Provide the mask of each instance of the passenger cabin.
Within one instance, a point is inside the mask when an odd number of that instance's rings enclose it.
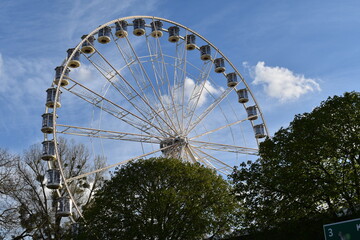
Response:
[[[209,45],[205,45],[200,47],[201,60],[206,61],[211,60],[211,49]]]
[[[150,23],[152,30],[151,36],[155,38],[162,37],[163,34],[162,29],[163,23],[160,21],[154,21]]]
[[[53,113],[44,113],[42,116],[42,126],[41,131],[44,133],[49,134],[53,132]]]
[[[46,187],[50,189],[60,189],[62,186],[62,180],[60,172],[58,169],[51,169],[47,170],[47,182]]]
[[[75,49],[76,48],[71,48],[67,50],[68,58],[69,59],[68,63],[68,67],[75,68],[77,68],[81,66],[80,59],[80,52],[75,50]],[[71,55],[72,55],[74,51],[76,52],[74,54],[72,58]]]
[[[58,100],[57,102],[55,98],[56,96],[56,88],[50,88],[46,90],[47,94],[46,102],[46,106],[50,108],[54,108],[56,105],[56,109],[57,108],[61,107],[60,98],[61,91],[59,91]]]
[[[250,106],[246,108],[247,113],[249,121],[250,120],[256,120],[258,118],[256,106]]]
[[[84,35],[80,38],[83,40],[86,39],[82,44],[81,48],[81,52],[85,54],[91,54],[95,51],[94,44],[95,37],[93,36],[92,35],[88,37],[88,35]]]
[[[248,102],[249,98],[248,99],[248,94],[247,89],[239,89],[238,91],[237,89],[238,101],[240,103],[244,103]]]
[[[110,35],[111,37],[111,28],[110,26],[106,26],[98,30],[98,36],[97,41],[102,44],[106,44],[110,42],[111,40]]]
[[[133,20],[133,25],[134,31],[133,29],[133,34],[137,36],[141,36],[145,34],[145,20],[144,20],[140,18],[138,19]]]
[[[128,22],[124,20],[120,21],[115,23],[116,28],[115,29],[115,32],[116,30],[115,35],[119,38],[124,38],[128,36],[127,28],[128,24]]]
[[[42,141],[43,149],[43,150],[41,158],[42,160],[49,161],[56,160],[55,147],[54,141],[52,140],[47,140],[43,142]]]
[[[187,35],[186,34],[185,40],[186,38],[186,49],[189,50],[194,50],[196,47],[196,45],[195,41],[196,39],[195,35],[191,34]]]
[[[61,77],[61,75],[64,70],[65,67],[63,66],[59,66],[55,68],[55,75],[54,84],[58,85],[59,83],[60,82],[60,87],[61,86],[63,87],[69,84],[69,75],[70,69],[66,67],[62,80]],[[60,81],[60,80],[61,78],[61,82]]]
[[[265,131],[264,129],[264,125],[262,124],[257,124],[259,125],[254,125],[254,126],[255,138],[257,138],[257,139],[266,137]]]
[[[230,73],[226,75],[227,81],[227,86],[230,87],[234,87],[236,86],[238,82],[237,81],[237,76],[235,72],[231,73]]]
[[[67,217],[72,215],[72,203],[70,198],[66,197],[60,197],[57,201],[56,215],[60,217]]]
[[[180,30],[178,26],[172,26],[168,28],[168,32],[169,34],[168,41],[170,42],[174,42],[172,43],[178,42],[180,38],[179,33]]]
[[[214,69],[216,73],[221,73],[225,72],[225,63],[223,58],[216,58],[214,61]]]

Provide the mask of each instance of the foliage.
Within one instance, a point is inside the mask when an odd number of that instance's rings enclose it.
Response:
[[[17,157],[12,161],[8,154],[6,158],[13,164],[6,169],[11,173],[6,177],[7,181],[1,184],[1,188],[6,188],[6,191],[1,191],[0,194],[1,199],[6,199],[7,206],[4,205],[4,212],[11,212],[12,220],[12,225],[6,233],[7,237],[11,235],[13,239],[23,239],[26,237],[31,237],[31,239],[49,239],[51,235],[53,239],[63,239],[66,229],[63,228],[68,224],[60,217],[55,216],[56,201],[59,195],[54,191],[47,189],[46,184],[46,172],[48,168],[47,163],[41,159],[42,151],[40,145],[33,145],[21,157]],[[81,144],[77,144],[73,141],[69,142],[64,139],[59,140],[60,157],[65,167],[65,176],[68,178],[89,171],[92,167],[89,163],[94,160],[91,159],[87,149]],[[98,188],[101,182],[101,175],[99,174],[94,177],[68,183],[74,194],[75,201],[81,206],[86,204],[94,191]],[[61,196],[67,195],[65,188],[59,190]],[[95,163],[101,164],[101,158],[95,158]],[[1,222],[0,223],[0,229],[6,225]],[[58,163],[53,162],[54,166]]]
[[[290,222],[296,223],[302,219],[311,219],[315,216],[330,216],[334,217],[346,214],[356,214],[360,209],[360,160],[359,156],[360,148],[360,92],[350,92],[340,96],[329,98],[311,112],[296,116],[288,128],[282,128],[276,132],[274,137],[266,139],[260,146],[260,159],[252,163],[243,164],[233,172],[232,176],[239,199],[246,209],[240,220],[244,232],[255,231],[267,231]],[[322,231],[322,226],[316,225],[318,231]]]
[[[201,237],[219,235],[229,230],[233,221],[233,213],[236,209],[237,205],[231,193],[230,184],[213,171],[198,164],[193,164],[174,159],[158,158],[148,159],[131,162],[117,170],[110,181],[106,182],[104,187],[96,193],[94,200],[84,213],[86,223],[83,234],[79,239],[200,239]]]

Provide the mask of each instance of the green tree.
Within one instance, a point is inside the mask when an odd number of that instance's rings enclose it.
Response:
[[[94,200],[84,212],[85,220],[84,235],[79,239],[198,239],[222,234],[230,230],[233,222],[233,213],[237,210],[237,205],[231,192],[231,188],[228,182],[212,170],[198,164],[193,164],[174,159],[158,158],[143,160],[138,160],[127,164],[116,170],[111,180],[105,183],[104,187],[96,193]]]
[[[287,128],[282,128],[276,132],[273,138],[269,138],[260,144],[260,157],[257,161],[243,164],[233,172],[232,176],[238,197],[246,210],[241,217],[241,225],[247,232],[272,229],[284,225],[289,229],[288,222],[309,221],[329,216],[333,219],[341,215],[356,214],[360,209],[360,161],[359,157],[360,147],[360,92],[350,92],[340,96],[329,97],[311,112],[297,115]],[[321,220],[316,227],[321,231]]]

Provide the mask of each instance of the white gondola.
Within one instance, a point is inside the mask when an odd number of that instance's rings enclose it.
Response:
[[[227,86],[230,87],[234,87],[236,86],[238,82],[237,81],[237,76],[235,72],[231,73],[230,73],[226,75],[227,81]]]
[[[223,58],[218,58],[214,60],[215,69],[214,67],[214,69],[216,73],[221,73],[225,72],[225,63]]]
[[[59,66],[55,68],[55,75],[54,84],[58,85],[59,84],[61,75],[64,69],[64,66]],[[70,69],[66,67],[65,72],[63,78],[62,80],[61,78],[61,82],[60,84],[61,86],[65,86],[69,84],[68,76],[69,76]]]
[[[265,130],[264,131],[264,126],[263,124],[259,124],[254,126],[255,138],[257,138],[257,139],[266,137]]]
[[[70,199],[71,198],[65,197],[60,197],[57,201],[56,215],[60,217],[67,217],[72,215],[72,203]]]
[[[41,158],[42,160],[49,161],[56,160],[55,147],[54,141],[52,140],[48,140],[43,142],[42,141],[43,149],[43,150]]]
[[[189,50],[194,50],[196,47],[195,41],[196,39],[195,35],[191,34],[187,35],[186,36],[186,49]]]
[[[248,102],[249,98],[248,99],[248,94],[247,89],[239,89],[238,91],[237,89],[238,98],[238,102],[240,103],[244,103]]]
[[[47,170],[47,182],[46,187],[50,189],[60,189],[62,186],[62,180],[60,172],[58,169],[51,169]]]
[[[178,26],[172,26],[168,28],[168,32],[169,34],[168,41],[170,42],[174,42],[172,43],[178,42],[180,38],[179,33],[180,30]]]
[[[160,21],[154,21],[150,23],[152,30],[151,36],[156,38],[161,37],[162,37],[163,33],[161,30],[163,25],[164,24]]]
[[[90,36],[85,40],[87,41],[84,41],[81,47],[81,52],[85,54],[90,54],[94,52],[95,50],[93,44],[94,46],[94,43],[95,37],[91,35],[92,36]],[[84,35],[80,38],[82,39],[85,39],[88,35]]]
[[[206,61],[210,60],[211,58],[211,49],[209,45],[205,45],[200,47],[201,60]]]
[[[116,30],[115,35],[119,38],[124,38],[128,36],[127,28],[128,24],[127,21],[123,20],[122,21],[116,22],[115,21]]]
[[[256,106],[250,106],[246,108],[247,113],[249,121],[250,120],[256,120],[258,117],[257,113],[257,109]]]
[[[47,93],[46,106],[50,108],[54,108],[55,104],[57,109],[58,108],[61,107],[60,98],[61,90],[59,93],[57,101],[56,102],[55,96],[56,98],[56,88],[50,88],[46,90]]]
[[[44,133],[49,134],[53,132],[53,113],[44,113],[42,116],[42,126],[41,131]]]
[[[80,52],[78,51],[76,51],[74,55],[68,63],[68,67],[75,68],[76,68],[80,67],[81,63],[80,62]],[[68,58],[69,59],[73,52],[74,52],[75,48],[71,48],[67,50]]]
[[[137,36],[141,36],[145,34],[145,20],[141,19],[135,19],[133,22],[133,28],[134,26],[133,34]]]
[[[98,30],[98,36],[97,41],[102,44],[106,44],[110,42],[111,40],[110,35],[111,37],[111,28],[110,26],[106,26]]]

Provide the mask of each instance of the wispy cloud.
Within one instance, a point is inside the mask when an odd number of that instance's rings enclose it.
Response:
[[[319,83],[318,84],[317,79],[307,78],[302,74],[297,74],[286,68],[277,66],[275,67],[265,66],[265,62],[259,62],[253,67],[249,67],[246,62],[244,65],[245,67],[249,68],[254,79],[253,84],[259,85],[263,85],[265,93],[269,96],[278,99],[281,103],[290,100],[294,100],[300,98],[301,96],[310,92],[319,91],[321,90]]]
[[[39,129],[41,125],[41,115],[45,108],[46,90],[46,86],[50,86],[54,71],[52,62],[46,59],[40,58],[35,58],[28,60],[21,57],[11,57],[0,53],[0,81],[1,85],[0,92],[0,100],[1,104],[0,115],[0,131],[2,135],[1,145],[6,145],[10,143],[15,143],[17,149],[26,145],[30,145],[39,140],[41,136]],[[21,144],[16,143],[20,140],[21,138]]]
[[[4,58],[0,52],[0,77],[2,86],[0,90],[4,97],[5,95],[12,100],[21,101],[29,97],[29,93],[33,94],[31,99],[38,99],[39,95],[44,95],[45,100],[45,91],[43,87],[45,83],[51,83],[53,76],[53,69],[52,63],[45,59],[40,58],[29,60],[23,58],[13,57],[8,57]],[[17,105],[17,102],[13,103]]]
[[[84,32],[91,30],[88,28],[94,29],[100,25],[105,23],[110,20],[123,17],[134,15],[141,13],[145,14],[153,11],[158,8],[161,1],[157,0],[147,0],[149,1],[134,0],[122,1],[120,5],[118,1],[114,0],[107,1],[106,4],[101,0],[90,1],[76,1],[73,5],[70,11],[67,11],[66,24],[64,24],[64,31],[70,36],[77,36],[79,29]],[[110,8],[107,6],[112,6]]]

